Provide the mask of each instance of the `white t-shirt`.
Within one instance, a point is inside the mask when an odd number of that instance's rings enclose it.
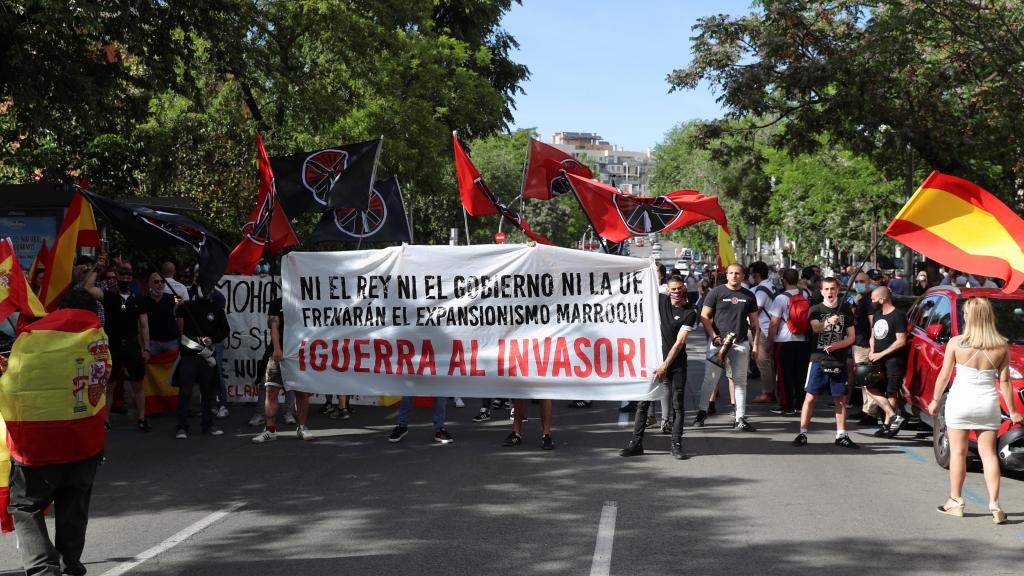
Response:
[[[181,298],[184,301],[188,301],[190,298],[187,287],[173,278],[169,277],[165,277],[165,284],[163,292],[167,294],[171,294]]]
[[[765,279],[753,288],[759,310],[759,327],[763,335],[767,335],[770,323],[769,313],[770,313],[771,296],[774,292],[774,287],[769,279]]]
[[[801,288],[792,288],[775,298],[770,306],[769,313],[772,318],[780,318],[779,326],[774,341],[779,343],[797,341],[806,341],[805,334],[793,334],[789,329],[787,324],[789,305],[789,298],[785,295],[794,295],[800,292]]]

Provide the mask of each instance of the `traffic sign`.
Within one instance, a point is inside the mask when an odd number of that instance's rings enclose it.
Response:
[[[494,239],[495,243],[502,244],[505,242],[506,236],[504,232],[496,232],[494,236]]]

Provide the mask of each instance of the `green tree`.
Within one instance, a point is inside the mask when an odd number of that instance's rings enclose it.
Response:
[[[699,19],[692,42],[693,58],[689,65],[668,75],[674,89],[694,88],[704,79],[723,92],[719,100],[729,109],[726,118],[704,124],[701,137],[712,140],[730,129],[730,122],[738,118],[760,118],[779,125],[771,140],[776,146],[795,154],[815,151],[822,146],[821,136],[855,154],[867,156],[890,177],[901,175],[905,148],[909,145],[926,166],[969,178],[1021,208],[1018,191],[1024,172],[1024,119],[1019,112],[1024,93],[1024,77],[1018,64],[1024,60],[1024,5],[1015,0],[883,0],[875,2],[848,0],[758,0],[752,13],[738,17],[719,15]]]

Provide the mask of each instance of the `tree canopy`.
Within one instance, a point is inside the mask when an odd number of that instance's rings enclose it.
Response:
[[[85,174],[96,191],[119,196],[157,195],[192,198],[227,241],[236,237],[256,198],[255,133],[262,130],[270,155],[284,154],[384,136],[380,175],[398,175],[415,218],[417,239],[446,238],[448,228],[462,223],[452,169],[450,131],[455,128],[468,137],[486,136],[506,128],[528,69],[510,59],[517,42],[497,25],[513,0],[412,0],[408,1],[330,0],[295,2],[262,0],[164,1],[88,1],[69,4],[10,0],[0,12],[0,179],[12,182],[39,180],[60,182]]]

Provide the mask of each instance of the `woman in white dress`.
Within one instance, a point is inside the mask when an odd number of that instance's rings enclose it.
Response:
[[[982,459],[985,480],[990,499],[989,508],[995,523],[1002,524],[1007,520],[999,505],[1000,467],[996,449],[996,434],[1001,424],[999,391],[1010,410],[1010,418],[1015,423],[1022,422],[1022,415],[1015,410],[1009,378],[1009,354],[1007,340],[997,331],[991,302],[984,298],[969,298],[963,306],[964,326],[961,335],[951,338],[946,346],[944,362],[935,384],[933,398],[928,408],[929,413],[935,414],[948,383],[955,364],[956,372],[945,406],[945,416],[950,447],[950,497],[938,510],[940,513],[963,517],[965,502],[961,492],[965,480],[969,431],[976,430],[978,450]]]

